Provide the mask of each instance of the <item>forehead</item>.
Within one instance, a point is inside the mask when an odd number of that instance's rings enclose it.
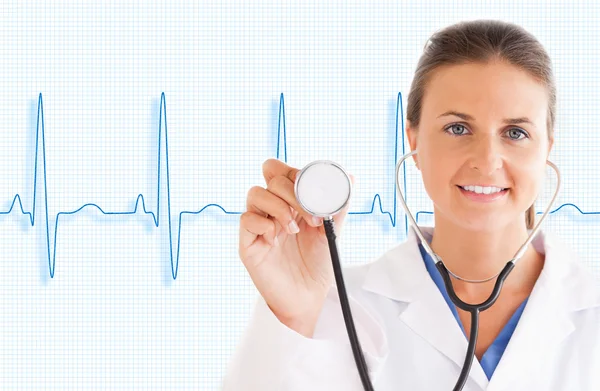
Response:
[[[471,63],[443,66],[433,70],[426,85],[422,109],[424,114],[423,119],[436,117],[447,110],[454,110],[475,116],[475,120],[500,119],[507,117],[517,117],[526,116],[543,126],[545,122],[548,105],[548,96],[545,86],[525,71],[506,62],[496,61],[488,63]]]

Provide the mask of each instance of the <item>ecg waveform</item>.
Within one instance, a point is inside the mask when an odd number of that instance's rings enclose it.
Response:
[[[166,96],[162,91],[160,102],[158,132],[157,196],[156,213],[147,209],[143,194],[138,194],[133,211],[113,212],[103,210],[99,205],[92,203],[87,203],[72,211],[61,211],[56,214],[53,236],[50,234],[47,195],[44,120],[42,93],[38,96],[35,144],[34,187],[31,211],[26,211],[20,195],[16,194],[8,210],[0,211],[0,215],[9,215],[17,203],[22,214],[28,216],[31,226],[36,223],[37,183],[41,170],[41,179],[43,183],[44,214],[46,249],[50,277],[54,279],[56,262],[56,246],[60,217],[66,215],[73,215],[88,207],[95,208],[104,215],[111,216],[136,214],[140,205],[144,213],[152,216],[155,227],[160,227],[160,203],[161,186],[166,186],[167,209],[170,256],[171,276],[175,280],[178,274],[182,221],[185,215],[196,215],[211,207],[219,208],[224,213],[230,215],[241,215],[242,211],[228,211],[218,204],[208,204],[198,211],[179,211],[176,235],[176,250],[174,251],[172,238],[174,234],[171,219],[172,213],[170,199],[169,167]],[[394,168],[398,160],[399,148],[405,154],[405,145],[402,95],[398,92],[396,105],[395,126]],[[394,189],[393,206],[391,211],[384,210],[381,197],[378,193],[374,195],[370,210],[364,211],[349,211],[350,215],[365,215],[374,214],[376,203],[380,213],[389,217],[391,225],[395,227],[397,223],[397,195],[394,182]],[[280,150],[283,146],[284,160],[287,164],[287,151],[284,94],[280,93],[277,132],[277,149],[276,158],[280,159]],[[564,203],[549,213],[555,213],[565,207],[574,207],[581,215],[600,215],[600,212],[585,212],[573,203]],[[403,166],[403,192],[407,199],[406,167]],[[420,215],[432,215],[431,211],[418,211],[415,216],[418,222]],[[405,215],[404,220],[405,229],[408,233],[408,220]],[[164,169],[166,183],[161,184],[161,177]],[[164,159],[160,154],[164,142]],[[41,166],[38,170],[38,161],[41,155]]]

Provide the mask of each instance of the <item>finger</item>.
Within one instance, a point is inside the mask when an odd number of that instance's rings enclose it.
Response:
[[[265,217],[270,216],[274,217],[282,227],[285,227],[287,233],[292,234],[297,233],[299,229],[294,219],[290,206],[287,202],[268,190],[258,186],[254,186],[249,190],[247,198],[247,210],[261,215]]]
[[[298,211],[297,211],[290,206],[290,210],[292,211],[292,215],[295,220],[298,215]]]
[[[274,188],[272,182],[275,178],[280,177],[286,178],[291,182],[291,187],[288,183],[284,183],[285,186],[278,186],[279,182],[276,182],[277,190],[279,190],[276,194],[290,204],[295,212],[294,219],[299,213],[310,226],[315,227],[322,225],[322,218],[313,217],[313,216],[304,211],[296,199],[294,189],[294,185],[296,181],[296,177],[300,170],[296,168],[292,167],[281,161],[276,159],[267,159],[263,164],[263,175],[269,191]]]
[[[296,198],[294,188],[294,182],[284,176],[275,176],[267,183],[267,190],[282,199],[292,207],[310,226],[315,227],[322,225],[322,218],[315,217],[303,209]]]
[[[296,175],[300,170],[296,168],[292,167],[281,161],[277,159],[268,159],[262,164],[263,176],[267,185],[273,178],[278,176],[282,176],[286,177],[294,183],[295,183]]]
[[[240,248],[245,249],[253,245],[257,238],[261,236],[272,246],[278,245],[275,241],[276,233],[275,221],[271,218],[260,215],[253,212],[244,212],[240,217]]]

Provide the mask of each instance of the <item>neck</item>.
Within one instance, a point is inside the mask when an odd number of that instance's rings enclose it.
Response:
[[[465,279],[476,280],[486,279],[499,273],[527,239],[529,235],[525,223],[516,222],[495,230],[475,231],[457,225],[443,218],[438,218],[436,213],[434,233],[431,243],[431,247],[435,253],[441,257],[447,268],[455,274]],[[506,280],[502,290],[517,292],[531,289],[540,273],[543,266],[544,257],[539,254],[530,243],[526,251]],[[454,288],[459,296],[473,300],[486,299],[496,282],[496,278],[484,283],[470,283],[452,278]]]

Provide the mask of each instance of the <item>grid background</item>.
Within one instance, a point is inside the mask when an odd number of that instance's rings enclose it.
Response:
[[[422,47],[433,32],[456,21],[481,18],[500,19],[523,25],[543,43],[553,59],[558,91],[556,143],[551,157],[563,174],[563,188],[556,205],[572,203],[585,212],[600,212],[600,134],[597,127],[597,104],[599,100],[600,11],[598,2],[447,1],[363,2],[309,0],[301,3],[224,1],[217,5],[177,1],[101,2],[65,1],[46,6],[33,1],[3,1],[0,12],[0,191],[0,212],[7,211],[18,193],[26,213],[33,210],[36,145],[37,94],[43,93],[45,138],[47,205],[39,165],[34,226],[16,204],[11,213],[0,215],[0,389],[218,390],[226,366],[248,318],[257,293],[238,256],[238,214],[244,210],[247,189],[263,184],[260,166],[264,160],[277,155],[277,134],[280,93],[284,93],[288,164],[300,167],[315,159],[334,159],[357,177],[351,213],[370,210],[375,194],[379,194],[383,211],[391,212],[394,198],[394,134],[397,93],[406,95]],[[394,222],[376,206],[374,214],[349,216],[340,241],[345,265],[369,262],[406,237],[400,207]],[[564,207],[545,223],[571,246],[595,275],[600,277],[600,214],[580,214],[574,207]],[[408,193],[411,210],[431,211],[417,171],[408,167]],[[169,193],[166,187],[166,143],[160,143],[162,171],[157,170],[161,92],[166,95],[169,163]],[[107,215],[91,205],[74,214],[57,215],[94,203],[105,212],[132,212],[141,193],[146,210],[158,215],[159,227],[139,203],[136,213]],[[51,279],[46,240],[46,210],[52,249],[57,251]],[[546,188],[540,197],[538,211],[542,211],[554,184],[550,170]],[[172,245],[178,273],[174,281],[170,262]],[[168,201],[173,235],[169,244]]]

